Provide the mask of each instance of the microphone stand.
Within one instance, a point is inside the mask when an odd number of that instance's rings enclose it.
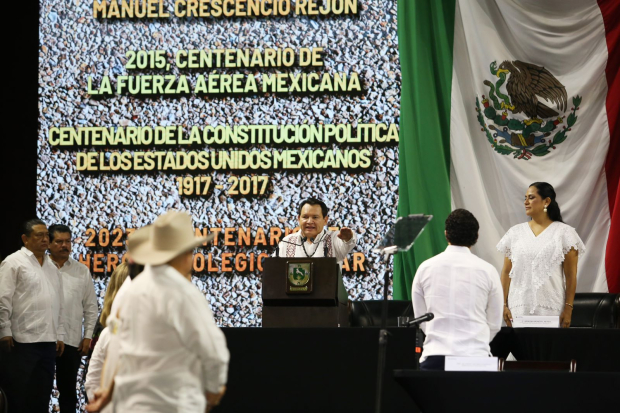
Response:
[[[388,313],[388,291],[390,279],[390,271],[389,261],[391,256],[398,252],[408,251],[413,245],[418,236],[422,233],[423,229],[432,218],[433,215],[413,214],[406,216],[397,218],[394,224],[388,231],[374,250],[383,254],[384,262],[386,267],[384,275],[383,304],[382,308],[381,325],[379,336],[377,377],[376,384],[375,413],[380,413],[382,405],[382,392],[385,374],[386,356],[388,341],[387,319]]]
[[[419,340],[420,340],[419,335],[420,324],[431,320],[435,317],[433,313],[427,313],[425,315],[408,322],[406,325],[407,328],[413,327],[415,336],[415,350],[416,354],[414,356],[414,370],[419,370],[419,362],[421,350],[421,346]]]
[[[412,328],[414,329],[415,341],[415,345],[414,364],[414,370],[419,370],[420,349],[419,336],[419,323],[416,323],[411,325],[407,325],[408,328]]]
[[[375,411],[377,413],[381,413],[382,393],[385,371],[386,359],[386,353],[388,342],[388,337],[389,333],[387,329],[388,301],[388,290],[390,278],[390,268],[389,263],[390,259],[398,250],[398,246],[391,246],[386,248],[382,251],[384,255],[384,263],[386,267],[384,274],[383,303],[382,307],[381,326],[379,334],[378,362],[376,386]]]

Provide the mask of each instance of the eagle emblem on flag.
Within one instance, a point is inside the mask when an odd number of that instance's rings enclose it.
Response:
[[[498,68],[495,61],[490,64],[490,71],[496,81],[484,80],[484,85],[488,87],[488,91],[480,97],[476,96],[476,106],[477,118],[492,148],[502,155],[513,155],[515,159],[529,160],[532,156],[545,156],[566,140],[577,120],[577,111],[581,102],[581,96],[573,96],[569,115],[565,116],[568,104],[566,88],[544,67],[516,60],[512,61],[506,60]]]

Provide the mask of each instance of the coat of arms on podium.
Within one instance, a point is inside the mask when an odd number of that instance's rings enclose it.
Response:
[[[286,292],[288,294],[307,294],[312,292],[312,261],[304,262],[296,262],[287,262],[287,274],[286,281],[287,279]]]

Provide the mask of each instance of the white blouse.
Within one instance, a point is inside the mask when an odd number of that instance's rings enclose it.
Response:
[[[497,245],[497,249],[512,261],[512,268],[509,275],[511,279],[508,300],[508,305],[513,316],[524,315],[560,315],[565,305],[566,288],[562,265],[566,254],[572,249],[576,249],[580,258],[585,251],[585,246],[574,228],[561,222],[555,221],[536,237],[527,222],[511,227]]]
[[[107,350],[110,339],[110,333],[107,327],[102,330],[96,343],[90,359],[86,379],[84,384],[87,395],[90,401],[93,401],[95,392],[99,389],[101,382],[101,375],[104,362],[106,358]]]

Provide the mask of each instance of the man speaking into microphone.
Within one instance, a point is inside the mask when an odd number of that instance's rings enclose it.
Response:
[[[329,257],[335,257],[340,265],[347,255],[356,245],[356,236],[350,228],[344,227],[337,231],[329,231],[326,227],[328,220],[328,209],[324,202],[314,198],[308,198],[300,203],[298,210],[298,220],[300,230],[285,237],[278,245],[275,255],[282,257],[306,257],[310,258]]]
[[[420,325],[426,335],[420,366],[421,370],[444,370],[446,356],[471,357],[481,357],[490,356],[490,343],[501,327],[503,308],[503,293],[498,272],[491,264],[474,255],[470,250],[478,238],[479,223],[468,210],[457,209],[448,216],[445,223],[445,235],[449,245],[444,252],[423,262],[418,269],[414,278],[412,289],[412,298],[415,315],[420,316],[428,312],[435,314],[428,322]]]

